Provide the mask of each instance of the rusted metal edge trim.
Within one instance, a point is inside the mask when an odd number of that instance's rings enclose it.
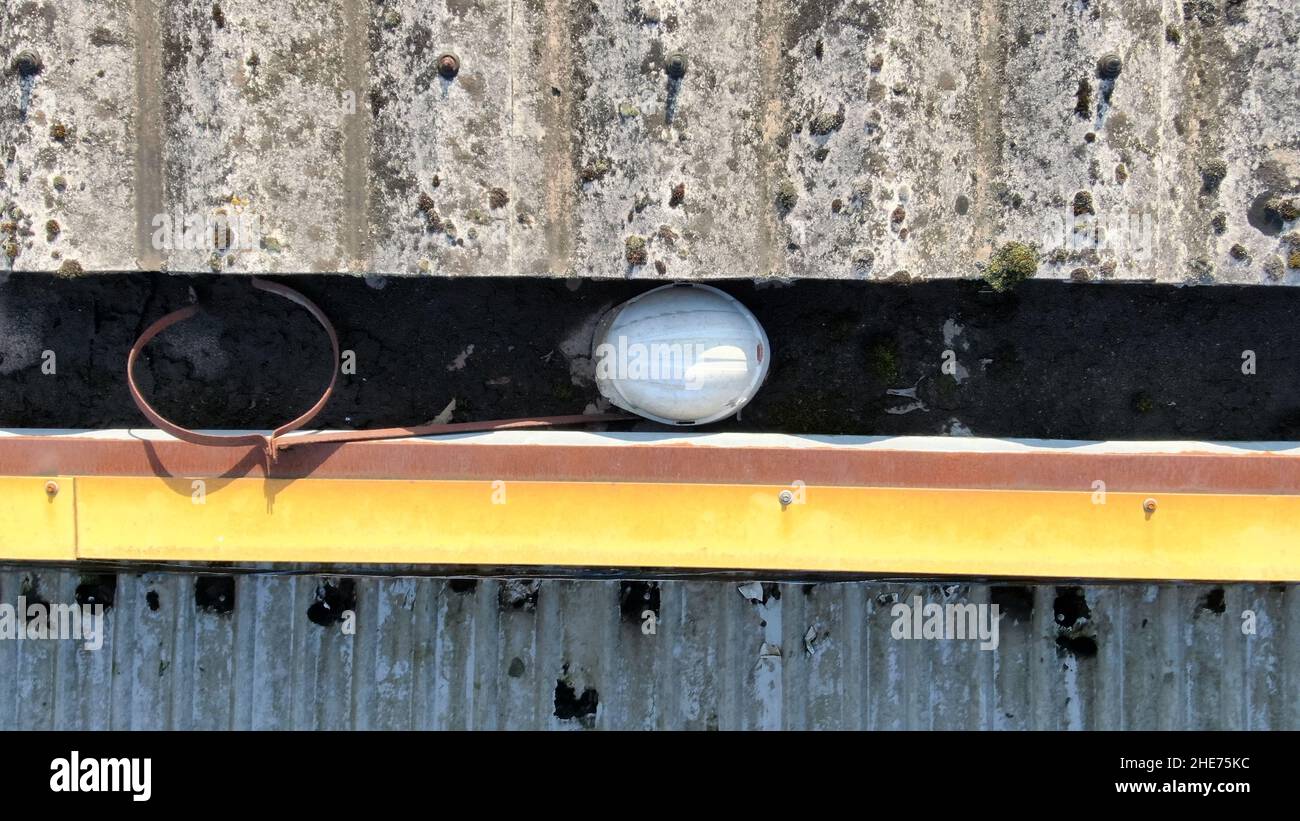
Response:
[[[613,445],[551,444],[493,444],[460,440],[415,439],[318,445],[285,451],[270,469],[272,478],[463,480],[706,483],[890,487],[1258,494],[1300,494],[1300,455],[1273,453],[1171,452],[1105,452],[1045,449],[1005,452],[864,449],[817,442],[804,447],[695,445],[688,439],[660,442],[628,441]],[[16,435],[0,437],[0,476],[57,476],[264,477],[269,474],[259,446],[210,448],[173,440]]]

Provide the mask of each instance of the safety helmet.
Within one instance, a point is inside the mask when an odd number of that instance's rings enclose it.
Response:
[[[771,356],[767,335],[753,314],[736,299],[716,288],[692,283],[666,285],[641,294],[609,311],[598,323],[592,345],[598,391],[614,405],[651,420],[674,425],[700,425],[735,415],[754,395],[766,377]]]

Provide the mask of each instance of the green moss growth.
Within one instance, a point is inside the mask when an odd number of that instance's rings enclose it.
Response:
[[[798,202],[798,192],[793,182],[789,180],[784,180],[778,187],[776,195],[776,202],[778,206],[786,211],[792,210]]]
[[[478,208],[474,208],[467,212],[466,216],[469,221],[480,226],[490,224],[490,218],[485,212]]]
[[[1131,397],[1131,406],[1134,412],[1141,414],[1149,414],[1155,409],[1156,405],[1154,400],[1146,391],[1138,391]]]
[[[1076,100],[1075,113],[1080,117],[1086,119],[1091,116],[1092,104],[1092,87],[1090,81],[1086,78],[1080,80],[1076,93]]]
[[[1232,258],[1239,261],[1248,261],[1250,258],[1249,250],[1239,243],[1232,246],[1229,252]]]
[[[647,256],[646,243],[645,239],[639,236],[634,235],[626,238],[625,243],[625,259],[631,265],[635,266],[644,265],[647,260]]]
[[[935,403],[945,409],[951,409],[957,406],[959,385],[953,374],[941,373],[935,378]]]
[[[61,225],[55,220],[50,218],[45,225],[47,240],[52,243],[61,231]]]
[[[892,339],[878,338],[871,341],[867,346],[866,355],[867,370],[873,377],[882,382],[890,385],[895,384],[900,380],[901,371],[896,343]]]
[[[1300,270],[1300,250],[1293,250],[1288,257],[1288,268]]]
[[[1180,29],[1171,24],[1166,26],[1165,35],[1166,41],[1172,45],[1177,46],[1181,45],[1182,35]]]
[[[983,272],[984,278],[995,291],[1006,291],[1012,289],[1021,282],[1034,276],[1037,270],[1039,258],[1035,249],[1028,245],[1018,242],[1008,242],[995,252]]]
[[[756,408],[752,405],[746,408],[746,416],[752,415],[760,425],[772,430],[792,434],[847,434],[859,432],[842,409],[853,405],[848,398],[840,393],[820,394],[799,393],[768,405]]]
[[[68,133],[67,127],[63,123],[57,122],[50,127],[50,137],[57,142],[63,142],[67,139]]]
[[[564,379],[555,383],[552,389],[552,394],[555,399],[562,403],[569,403],[573,402],[577,395],[573,385],[570,380]]]
[[[65,191],[67,187],[67,179],[62,175],[55,175],[52,181],[52,184],[55,190],[61,192]]]
[[[1218,192],[1220,184],[1226,177],[1228,169],[1226,162],[1219,157],[1208,161],[1200,168],[1203,184],[1203,190],[1207,193],[1214,194]]]
[[[584,166],[579,175],[582,182],[587,183],[597,181],[609,174],[612,169],[611,163],[608,159],[602,158]]]
[[[1092,215],[1096,213],[1091,193],[1087,191],[1079,191],[1074,195],[1073,202],[1073,212],[1075,216]]]
[[[1281,278],[1284,272],[1284,263],[1280,256],[1273,255],[1264,260],[1263,266],[1264,274],[1271,280],[1277,280]]]
[[[59,276],[69,277],[79,275],[83,273],[83,269],[79,262],[70,259],[63,262],[57,272]]]
[[[818,136],[825,136],[839,129],[843,124],[845,120],[844,115],[838,112],[834,113],[826,112],[822,112],[813,117],[809,124],[809,130],[811,134]]]

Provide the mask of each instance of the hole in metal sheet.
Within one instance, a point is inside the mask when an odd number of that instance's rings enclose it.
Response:
[[[80,606],[92,605],[101,605],[106,609],[112,608],[115,597],[117,578],[116,574],[83,575],[75,592],[75,600]]]
[[[660,590],[658,582],[648,581],[625,580],[620,583],[619,603],[622,622],[639,625],[643,622],[642,616],[646,610],[652,611],[656,619],[659,615],[660,605]]]
[[[316,588],[316,601],[308,608],[307,615],[311,623],[326,627],[343,620],[346,611],[355,611],[357,601],[354,579],[340,579],[335,582],[325,581]]]
[[[198,576],[195,582],[195,602],[198,609],[218,614],[228,614],[233,611],[235,604],[235,580],[233,576]]]

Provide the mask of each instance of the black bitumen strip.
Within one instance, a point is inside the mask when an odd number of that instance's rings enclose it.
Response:
[[[756,312],[769,334],[774,356],[768,383],[743,415],[708,429],[855,434],[935,434],[953,429],[953,420],[978,435],[1056,438],[1300,440],[1300,290],[1273,287],[1197,287],[1029,282],[1010,294],[996,294],[971,281],[899,285],[805,280],[796,284],[718,283]],[[190,427],[266,429],[295,416],[313,403],[331,368],[326,340],[305,312],[281,298],[253,291],[244,278],[187,277],[140,274],[65,279],[16,274],[0,287],[0,426],[104,428],[143,425],[125,387],[124,364],[130,344],[146,323],[197,295],[211,310],[155,339],[139,369],[140,382],[162,413]],[[656,284],[528,279],[389,279],[381,290],[357,278],[306,275],[281,279],[316,300],[339,328],[343,348],[355,352],[356,373],[344,375],[318,425],[343,428],[417,424],[430,420],[455,398],[455,421],[580,412],[598,397],[594,385],[574,385],[564,344],[604,309]],[[923,408],[898,414],[914,400],[885,392],[913,387]],[[953,350],[961,381],[942,373],[945,350]],[[1253,351],[1255,374],[1242,373],[1245,351]],[[41,367],[55,353],[55,374]]]

